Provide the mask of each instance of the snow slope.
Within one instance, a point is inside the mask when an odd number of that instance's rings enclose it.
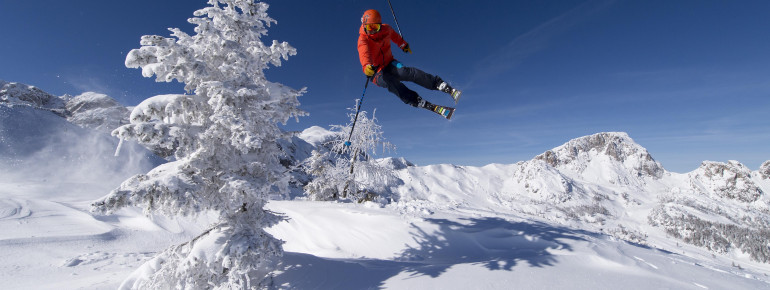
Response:
[[[745,270],[621,241],[605,235],[558,226],[504,214],[466,209],[434,213],[430,218],[399,216],[393,208],[368,207],[352,204],[333,204],[314,202],[282,201],[270,204],[273,210],[286,212],[291,220],[274,228],[271,232],[288,241],[282,268],[273,279],[277,288],[301,289],[595,289],[760,289],[768,287],[767,277]]]
[[[737,162],[707,162],[691,173],[669,173],[625,133],[602,133],[571,140],[530,160],[512,164],[492,164],[482,167],[446,165],[415,166],[404,159],[389,158],[379,161],[393,169],[399,180],[389,184],[390,203],[313,202],[277,196],[267,207],[286,216],[288,220],[268,230],[286,243],[284,259],[272,278],[273,288],[286,289],[628,289],[770,289],[770,266],[753,258],[750,253],[768,246],[748,238],[745,249],[706,238],[741,233],[761,239],[767,227],[770,181],[770,161],[754,172]],[[134,271],[160,251],[195,237],[212,221],[205,213],[194,219],[173,219],[144,215],[137,209],[124,209],[112,215],[96,216],[88,212],[89,204],[109,192],[134,173],[145,173],[164,161],[143,148],[125,143],[118,158],[113,155],[118,140],[103,133],[110,126],[96,108],[110,108],[104,96],[82,95],[80,106],[67,106],[73,98],[51,96],[28,86],[0,81],[0,175],[0,278],[7,289],[116,289],[126,279],[143,273]],[[283,145],[288,165],[297,165],[327,139],[328,131],[314,126]],[[89,130],[76,125],[69,108],[90,108],[92,122],[78,122]],[[297,187],[308,180],[297,179]]]
[[[66,116],[79,116],[100,105],[79,98],[55,97],[36,88],[21,84],[1,82],[0,107],[0,230],[0,278],[5,289],[113,288],[131,269],[139,266],[142,261],[171,242],[190,235],[186,230],[199,228],[199,224],[179,222],[157,217],[147,218],[135,210],[127,210],[110,217],[95,217],[88,212],[91,201],[104,195],[132,175],[145,172],[164,161],[139,145],[125,143],[119,157],[114,156],[117,140],[104,133],[83,128],[67,120]],[[96,124],[95,129],[114,117],[106,114],[91,115],[102,122],[90,122],[88,117],[77,118],[87,124]],[[82,104],[74,111],[67,111],[68,104]],[[137,241],[135,237],[148,237],[143,241]],[[106,96],[101,95],[95,99],[103,101]]]

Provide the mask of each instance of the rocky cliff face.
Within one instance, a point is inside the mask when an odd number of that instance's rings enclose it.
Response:
[[[759,171],[760,176],[764,179],[770,179],[770,160],[768,160],[763,163],[760,168]]]

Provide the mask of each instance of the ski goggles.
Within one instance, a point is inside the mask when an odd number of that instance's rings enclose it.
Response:
[[[365,24],[365,29],[368,31],[373,33],[381,31],[380,30],[382,25],[378,23],[368,23],[370,24]]]

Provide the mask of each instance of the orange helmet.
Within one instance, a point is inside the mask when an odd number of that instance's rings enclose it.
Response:
[[[381,24],[382,22],[380,13],[376,10],[372,9],[365,11],[361,19],[362,24],[366,25],[367,24]]]

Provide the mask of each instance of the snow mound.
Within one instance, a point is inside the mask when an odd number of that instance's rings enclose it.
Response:
[[[763,191],[751,180],[751,171],[745,166],[737,161],[730,161],[726,163],[708,161],[704,161],[700,167],[694,171],[688,174],[691,186],[697,192],[705,194],[709,194],[719,198],[726,198],[748,203],[756,201],[761,197]]]
[[[113,130],[122,125],[128,123],[129,112],[127,108],[122,105],[112,98],[106,95],[92,92],[86,92],[71,99],[66,103],[67,117],[69,121],[82,127],[92,129],[109,134]]]

